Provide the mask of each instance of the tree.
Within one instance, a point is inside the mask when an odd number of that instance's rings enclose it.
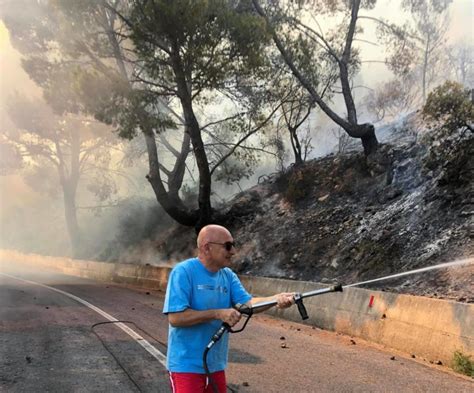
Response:
[[[353,50],[354,39],[358,32],[357,25],[359,11],[361,7],[361,1],[357,0],[326,3],[322,1],[311,1],[311,5],[318,9],[320,13],[333,14],[337,11],[341,11],[344,15],[344,22],[338,29],[338,33],[326,36],[305,24],[295,17],[289,19],[289,25],[286,29],[294,28],[298,29],[310,40],[321,49],[327,59],[331,61],[338,70],[338,76],[345,105],[347,112],[347,116],[342,116],[336,113],[318,91],[315,82],[308,79],[303,70],[298,64],[291,51],[291,46],[286,46],[281,38],[283,24],[275,24],[271,17],[270,7],[265,11],[257,0],[252,0],[255,9],[265,20],[273,40],[286,64],[303,87],[307,90],[311,97],[321,110],[352,137],[361,139],[365,154],[369,155],[377,150],[378,144],[373,125],[368,123],[359,124],[357,117],[357,112],[353,96],[351,82],[353,76],[357,71],[359,62],[357,50]],[[362,5],[369,8],[373,6],[374,2],[368,1]],[[281,19],[281,13],[276,12],[276,15]],[[344,32],[344,36],[340,36],[340,32]]]
[[[445,42],[445,36],[449,23],[448,7],[453,0],[402,0],[400,10],[409,12],[412,19],[402,25],[396,24],[382,17],[360,16],[360,18],[376,22],[378,39],[385,45],[386,55],[385,64],[396,76],[398,81],[402,84],[408,80],[420,81],[420,84],[414,84],[410,90],[410,94],[413,98],[418,95],[416,90],[421,91],[421,99],[415,105],[424,104],[430,85],[439,80],[439,74],[443,73],[443,61],[444,56],[443,49]],[[402,89],[407,90],[406,84]]]
[[[59,189],[62,195],[66,225],[71,245],[72,253],[76,257],[81,255],[82,234],[77,216],[77,197],[79,185],[86,183],[88,191],[102,202],[110,198],[116,191],[115,184],[110,176],[109,169],[111,158],[109,149],[116,142],[107,127],[91,119],[70,115],[63,116],[56,114],[43,102],[16,95],[9,99],[8,113],[16,128],[12,129],[2,129],[0,135],[2,146],[7,147],[14,162],[3,158],[1,167],[20,170],[27,182],[35,191],[45,193],[53,197]]]
[[[210,198],[211,194],[211,172],[198,118],[195,112],[195,106],[197,102],[218,89],[226,89],[226,83],[232,82],[232,76],[242,78],[249,74],[251,69],[259,65],[259,51],[262,42],[255,33],[262,29],[258,19],[250,13],[233,8],[229,2],[220,0],[191,2],[187,1],[148,1],[144,0],[135,2],[127,22],[131,32],[131,38],[141,59],[145,77],[154,79],[162,94],[167,94],[178,99],[184,118],[186,132],[190,138],[199,174],[199,214],[197,228],[207,224],[212,218]],[[156,173],[150,173],[150,181],[153,186]]]
[[[473,55],[474,45],[466,41],[460,41],[448,47],[447,54],[448,62],[453,78],[462,85],[467,86],[474,86],[474,78]]]
[[[186,1],[116,1],[112,2],[85,0],[79,2],[70,0],[52,0],[33,3],[38,10],[34,20],[21,23],[7,22],[16,37],[17,46],[24,49],[24,43],[31,43],[26,67],[44,87],[51,84],[60,70],[74,76],[76,95],[82,97],[80,110],[116,127],[120,136],[131,139],[140,134],[144,135],[149,164],[148,179],[159,202],[167,213],[182,224],[202,226],[212,219],[211,196],[211,169],[202,135],[202,131],[195,108],[213,99],[216,93],[227,94],[230,86],[235,86],[247,75],[252,79],[250,70],[258,68],[260,61],[259,50],[266,37],[257,17],[241,6],[224,1],[202,1],[190,3]],[[187,158],[191,153],[196,161],[199,174],[198,210],[187,208],[178,194],[183,182]],[[249,109],[254,126],[228,149],[229,154],[243,147],[245,141],[268,121]],[[168,170],[160,159],[157,141],[168,148],[176,158],[173,168]],[[170,133],[174,129],[178,134],[184,129],[181,148],[167,144],[163,137],[166,130]],[[231,155],[226,153],[217,163],[221,164]],[[253,33],[263,31],[255,40]],[[21,7],[17,1],[11,7]]]
[[[377,121],[388,118],[393,119],[414,109],[415,106],[419,99],[419,90],[414,88],[416,81],[413,74],[409,73],[398,78],[395,78],[379,85],[368,94],[365,99],[365,105],[368,111],[376,116]]]
[[[299,84],[296,85],[297,81],[292,80],[287,84],[283,84],[285,92],[282,91],[281,104],[281,115],[278,122],[278,127],[282,122],[289,135],[291,146],[293,153],[296,167],[301,166],[306,159],[308,153],[311,146],[311,139],[307,133],[303,138],[298,131],[304,122],[309,118],[313,105],[306,92]]]
[[[435,81],[436,77],[436,66],[442,58],[442,49],[445,43],[445,36],[449,23],[449,16],[447,12],[449,6],[452,0],[403,0],[402,4],[402,8],[409,11],[413,18],[413,24],[409,29],[409,37],[412,43],[414,64],[420,66],[421,79],[422,103],[426,103],[426,97],[431,83]]]
[[[306,134],[302,135],[301,130],[302,125],[307,121],[314,107],[314,101],[306,90],[290,71],[282,59],[279,51],[269,47],[266,54],[271,60],[266,80],[268,101],[276,102],[281,106],[278,112],[277,129],[276,138],[280,138],[280,130],[289,136],[291,149],[296,167],[302,165],[311,149],[311,142],[309,125],[306,129]],[[332,88],[337,78],[327,62],[310,62],[316,49],[307,40],[299,39],[292,49],[293,56],[298,59],[299,66],[303,69],[308,79],[318,86],[318,93],[323,98]]]

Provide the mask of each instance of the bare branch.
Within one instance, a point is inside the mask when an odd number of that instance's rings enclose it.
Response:
[[[231,156],[240,145],[252,135],[259,131],[262,128],[266,125],[273,116],[276,111],[281,107],[281,104],[278,104],[271,112],[263,122],[259,125],[250,131],[243,137],[230,149],[228,153],[227,153],[223,156],[218,161],[213,167],[210,171],[211,176],[220,164],[221,165],[225,160]]]
[[[240,112],[236,114],[223,119],[221,119],[217,121],[208,123],[205,125],[201,127],[201,131],[202,131],[211,126],[223,123],[224,122],[231,120],[244,115],[248,113],[246,112]]]

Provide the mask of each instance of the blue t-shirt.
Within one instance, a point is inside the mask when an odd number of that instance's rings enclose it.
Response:
[[[245,304],[251,299],[251,295],[244,289],[236,274],[230,268],[223,268],[214,273],[207,270],[198,258],[192,258],[177,264],[170,273],[163,311],[165,314],[184,311],[188,308],[199,311],[213,309],[221,309],[230,308],[238,303]],[[187,327],[174,327],[169,325],[167,364],[168,370],[172,372],[182,372],[205,373],[202,362],[204,350],[214,334],[223,323],[219,319]],[[225,369],[227,364],[228,340],[227,332],[210,350],[207,357],[208,366],[211,373]]]

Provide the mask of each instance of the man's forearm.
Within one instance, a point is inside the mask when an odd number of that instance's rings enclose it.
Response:
[[[260,303],[269,302],[276,302],[276,306],[279,308],[286,308],[291,306],[294,302],[294,293],[280,293],[275,295],[267,297],[255,297],[250,300],[250,305],[253,306]],[[274,305],[268,305],[270,306],[260,307],[254,310],[254,312],[261,312],[267,310]]]
[[[274,296],[270,296],[268,297],[255,297],[251,299],[249,303],[252,306],[258,303],[261,303],[271,301],[276,301],[276,297]],[[255,313],[263,312],[274,306],[265,306],[267,307],[262,307],[254,310]]]
[[[169,313],[168,318],[171,325],[175,327],[185,327],[207,322],[213,320],[218,319],[218,312],[220,311],[215,309],[199,311],[191,309],[186,309],[185,311],[174,313]]]

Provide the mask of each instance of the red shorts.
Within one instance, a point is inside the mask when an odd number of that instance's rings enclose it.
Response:
[[[212,382],[208,380],[206,374],[190,373],[170,372],[170,380],[171,388],[173,393],[214,393]],[[211,374],[212,379],[217,387],[219,393],[226,393],[227,390],[226,385],[225,371],[219,371]]]

